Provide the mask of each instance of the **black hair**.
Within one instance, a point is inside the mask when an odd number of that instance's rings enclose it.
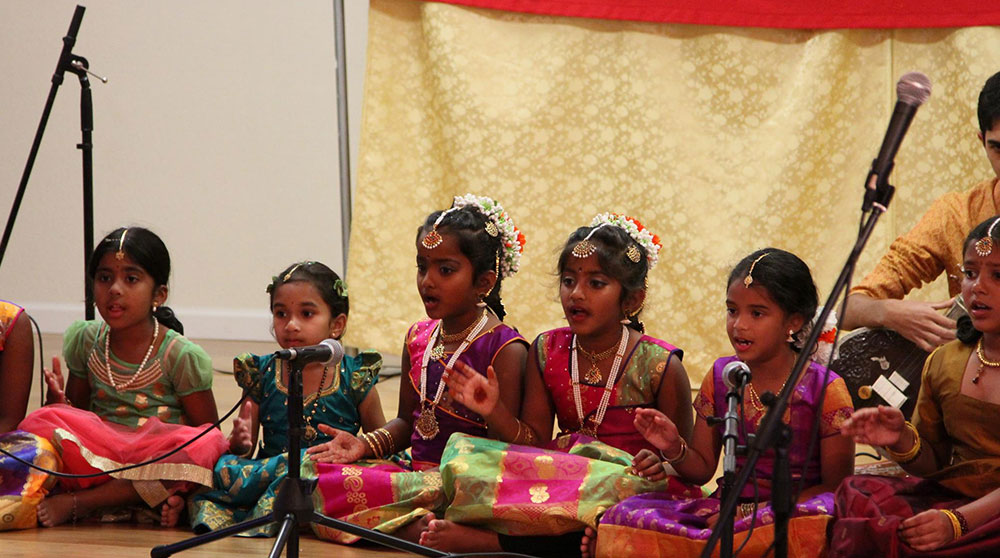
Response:
[[[505,316],[505,311],[501,299],[502,276],[499,265],[504,256],[502,233],[492,236],[486,231],[486,223],[492,220],[475,205],[466,205],[448,212],[437,226],[437,231],[442,234],[452,234],[458,241],[459,249],[465,257],[469,259],[473,267],[474,279],[489,271],[496,271],[496,281],[493,288],[483,300],[502,322]],[[417,241],[421,240],[427,232],[431,230],[442,211],[434,211],[417,230]]]
[[[341,314],[348,315],[349,311],[349,301],[346,283],[341,279],[337,273],[321,262],[315,261],[302,261],[290,265],[272,278],[272,282],[267,286],[266,291],[269,295],[269,307],[273,307],[275,290],[280,286],[287,283],[303,281],[312,284],[320,294],[334,318]]]
[[[88,262],[87,270],[88,288],[92,290],[98,267],[103,257],[109,253],[116,253],[121,249],[154,280],[154,289],[167,285],[170,273],[170,256],[165,244],[154,232],[142,227],[121,227],[109,233],[97,244]],[[183,334],[183,326],[169,307],[160,305],[152,313],[157,321],[167,327]]]
[[[793,334],[794,341],[790,343],[794,351],[800,350],[797,345],[798,337],[808,330],[819,304],[817,290],[808,266],[798,256],[784,250],[769,247],[754,252],[742,259],[732,270],[726,284],[728,290],[738,280],[742,285],[753,267],[749,288],[758,287],[764,288],[782,311],[789,315],[799,315],[805,319],[803,328]]]
[[[561,275],[565,269],[574,248],[593,232],[588,241],[595,246],[599,265],[604,272],[622,285],[622,292],[619,302],[623,302],[630,294],[645,289],[649,267],[646,249],[632,238],[624,229],[615,225],[592,227],[580,227],[569,236],[558,260],[557,272]],[[641,306],[630,318],[628,326],[640,332],[644,332],[644,326],[639,318],[642,308]],[[632,261],[627,254],[631,246],[638,248],[639,262]]]
[[[980,223],[970,231],[963,244],[963,257],[970,247],[989,235],[993,242],[993,250],[1000,250],[1000,226],[994,228],[991,235],[989,230],[993,223],[1000,219],[1000,216],[993,216]],[[975,329],[968,315],[963,315],[957,321],[957,332],[956,337],[965,344],[972,344],[979,340],[982,335],[981,331]]]
[[[993,129],[994,124],[1000,116],[1000,71],[987,79],[979,95],[977,111],[978,120],[981,133],[985,135],[986,132]]]

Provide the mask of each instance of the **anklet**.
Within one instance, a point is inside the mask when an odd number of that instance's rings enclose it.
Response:
[[[72,500],[71,520],[73,525],[77,524],[78,517],[77,512],[77,497],[74,491],[70,493]]]

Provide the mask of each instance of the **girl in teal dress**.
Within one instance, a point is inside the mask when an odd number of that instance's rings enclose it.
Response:
[[[234,359],[234,371],[240,384],[248,387],[249,397],[235,422],[230,440],[231,452],[220,459],[213,472],[216,490],[195,496],[189,504],[191,524],[196,532],[215,530],[268,514],[272,509],[277,488],[287,472],[288,430],[287,414],[288,394],[288,367],[273,355],[242,354]],[[375,386],[381,366],[381,356],[375,351],[364,351],[355,357],[345,356],[341,363],[330,367],[318,362],[309,364],[302,370],[304,440],[301,473],[302,478],[315,477],[314,463],[330,461],[330,442],[337,430],[357,434],[361,428],[371,433],[386,423]],[[339,339],[345,331],[349,307],[346,286],[337,274],[320,262],[295,263],[276,276],[268,287],[274,336],[282,348],[316,345],[328,338]],[[273,524],[245,532],[249,536],[273,535],[277,526]],[[257,441],[260,429],[264,432],[258,449]]]

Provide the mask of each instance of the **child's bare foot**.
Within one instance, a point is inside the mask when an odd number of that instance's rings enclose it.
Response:
[[[64,493],[44,498],[38,506],[37,513],[38,522],[45,527],[53,527],[76,519],[77,509],[76,497],[74,493]]]
[[[595,558],[596,554],[596,550],[597,534],[596,530],[588,526],[585,528],[584,533],[581,539],[581,544],[580,549],[582,558]]]
[[[433,513],[429,513],[421,518],[408,524],[396,531],[394,535],[405,540],[415,542],[419,542],[423,533],[427,528],[429,523],[436,518]]]
[[[497,552],[502,551],[497,534],[492,531],[465,526],[451,521],[434,519],[428,522],[427,527],[422,534],[419,541],[421,545],[452,553],[457,552]]]
[[[179,521],[180,515],[183,509],[185,501],[182,497],[175,494],[168,497],[161,508],[161,525],[164,527],[173,527],[177,525]]]

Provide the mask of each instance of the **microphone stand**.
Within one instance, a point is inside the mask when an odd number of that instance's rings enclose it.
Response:
[[[85,58],[71,54],[73,49],[85,9],[84,6],[77,5],[67,34],[63,39],[63,46],[55,72],[51,78],[52,83],[11,210],[8,218],[0,245],[0,264],[2,262],[27,185],[48,119],[59,87],[63,81],[65,72],[71,72],[78,76],[81,86],[81,123],[82,141],[76,147],[82,151],[83,163],[84,262],[85,271],[89,257],[93,250],[93,185],[92,152],[93,108],[88,76],[89,64]],[[94,302],[90,289],[85,288],[85,317],[89,320],[94,318]],[[106,78],[99,78],[105,83]]]
[[[774,448],[776,453],[775,468],[771,498],[774,515],[774,545],[776,558],[787,558],[787,527],[793,505],[792,499],[790,467],[788,460],[788,446],[791,440],[791,430],[782,420],[790,395],[797,384],[815,346],[822,328],[813,327],[797,358],[785,387],[778,396],[767,398],[768,411],[763,419],[753,443],[749,445],[747,460],[737,476],[733,489],[723,500],[720,510],[720,519],[703,549],[702,558],[710,558],[714,548],[724,534],[722,526],[731,524],[739,496],[750,477],[760,456],[769,449]],[[855,265],[879,218],[886,210],[895,190],[892,185],[886,184],[876,190],[872,211],[863,223],[855,244],[816,322],[820,325],[824,323],[845,289],[853,273]]]
[[[737,446],[738,434],[737,427],[739,420],[737,408],[742,399],[743,384],[729,388],[727,395],[727,411],[723,418],[724,426],[723,444],[724,450],[722,483],[720,485],[720,499],[725,500],[733,491],[736,472],[736,454],[742,450],[746,450],[744,446]],[[715,527],[721,531],[720,556],[729,557],[733,555],[734,519],[733,515],[720,515],[720,520]]]
[[[297,360],[289,360],[288,423],[289,441],[287,474],[277,490],[272,511],[267,515],[171,544],[156,546],[150,552],[151,558],[165,558],[175,553],[270,523],[280,523],[280,528],[268,558],[278,558],[287,545],[286,558],[299,558],[299,530],[310,523],[316,523],[362,537],[367,540],[399,550],[430,557],[444,557],[447,553],[320,514],[314,510],[311,495],[317,483],[316,479],[303,479],[300,474],[301,458],[301,439],[304,433],[303,422],[302,373],[303,364]]]

